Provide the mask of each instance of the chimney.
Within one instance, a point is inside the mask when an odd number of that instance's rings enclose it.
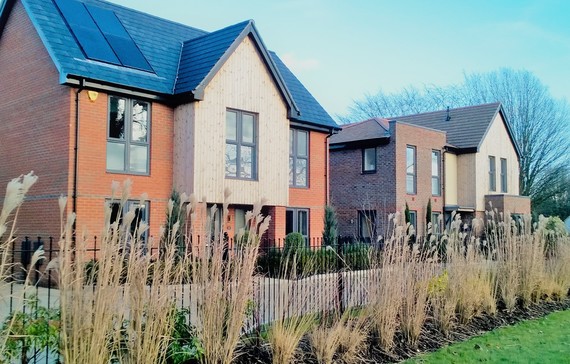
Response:
[[[451,107],[447,106],[446,117],[446,121],[450,121],[451,119],[450,112],[450,108]]]

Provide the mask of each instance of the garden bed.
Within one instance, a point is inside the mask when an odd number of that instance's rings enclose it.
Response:
[[[553,312],[570,309],[570,297],[560,301],[543,301],[525,308],[518,306],[510,312],[500,307],[495,315],[484,314],[473,318],[469,323],[464,325],[456,324],[446,338],[437,328],[431,317],[427,319],[422,329],[422,333],[415,349],[408,346],[399,331],[396,335],[395,346],[390,353],[381,350],[375,343],[375,337],[369,336],[366,353],[363,353],[364,363],[393,363],[408,359],[425,352],[434,351],[446,345],[466,340],[497,328],[512,325],[524,320],[539,318]],[[258,345],[248,345],[241,348],[241,355],[237,358],[236,363],[271,363],[271,355],[267,345],[260,344]],[[297,356],[297,363],[317,363],[308,342],[305,338],[300,344],[299,349],[303,354]]]

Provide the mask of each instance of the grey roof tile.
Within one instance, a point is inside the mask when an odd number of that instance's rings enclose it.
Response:
[[[442,110],[431,112],[412,115],[392,117],[388,119],[444,131],[447,133],[447,142],[452,145],[460,149],[473,148],[478,148],[496,114],[501,111],[501,104],[497,102],[487,104],[450,109],[448,114],[448,110]],[[449,114],[449,120],[446,119]]]
[[[330,140],[330,144],[339,144],[360,141],[389,138],[390,137],[388,121],[385,119],[374,118],[355,123],[343,125],[342,130],[337,134],[331,136]]]
[[[47,0],[21,0],[59,71],[64,77],[75,76],[164,95],[173,95],[176,87],[177,92],[191,91],[200,81],[200,77],[207,74],[236,32],[245,22],[211,33],[101,0],[81,0],[85,3],[113,11],[122,23],[151,66],[154,72],[145,72],[125,67],[110,67],[105,63],[87,60],[53,1]],[[337,124],[296,78],[273,53],[272,56],[278,70],[301,113],[297,120],[330,128],[338,128]],[[183,44],[198,53],[184,52]]]

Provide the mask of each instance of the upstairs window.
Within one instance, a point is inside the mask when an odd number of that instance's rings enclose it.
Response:
[[[362,169],[363,173],[375,173],[377,164],[376,159],[376,148],[367,148],[362,150]]]
[[[431,167],[432,171],[431,175],[432,195],[437,196],[441,195],[441,185],[440,176],[441,156],[440,151],[433,150],[431,155],[432,159],[432,165]]]
[[[493,156],[489,156],[489,190],[492,191],[496,191],[496,164],[495,157]]]
[[[226,138],[225,161],[225,173],[226,177],[243,179],[255,179],[257,174],[257,167],[256,163],[257,159],[257,138],[256,134],[257,126],[257,118],[255,114],[236,110],[227,110],[226,117]]]
[[[416,170],[417,172],[416,163],[416,148],[413,146],[407,146],[406,151],[406,192],[409,194],[416,194]]]
[[[289,163],[289,185],[293,187],[308,187],[308,174],[309,132],[297,129],[290,129],[290,135],[289,144],[290,148]]]
[[[507,181],[507,161],[504,157],[500,159],[501,167],[501,191],[502,193],[506,193],[508,192]]]
[[[150,139],[149,135],[150,127],[150,104],[147,102],[112,96],[109,99],[109,110],[107,144],[106,159],[106,170],[113,172],[118,172],[138,174],[149,174],[149,147]]]

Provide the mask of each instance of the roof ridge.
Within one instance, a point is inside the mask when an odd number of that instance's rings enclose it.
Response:
[[[232,27],[237,27],[238,25],[245,24],[247,23],[248,25],[252,23],[254,21],[251,19],[244,21],[227,26],[205,34],[201,35],[197,37],[186,40],[183,43],[185,44],[193,42],[215,34]]]
[[[447,112],[447,109],[439,109],[439,110],[424,112],[412,114],[400,115],[387,118],[384,118],[390,120],[394,120],[398,118],[415,116],[433,114],[443,112]],[[475,108],[482,107],[491,105],[496,104],[499,106],[501,105],[501,102],[497,101],[493,102],[485,103],[484,104],[470,105],[454,108],[450,108],[449,111],[454,111]]]

